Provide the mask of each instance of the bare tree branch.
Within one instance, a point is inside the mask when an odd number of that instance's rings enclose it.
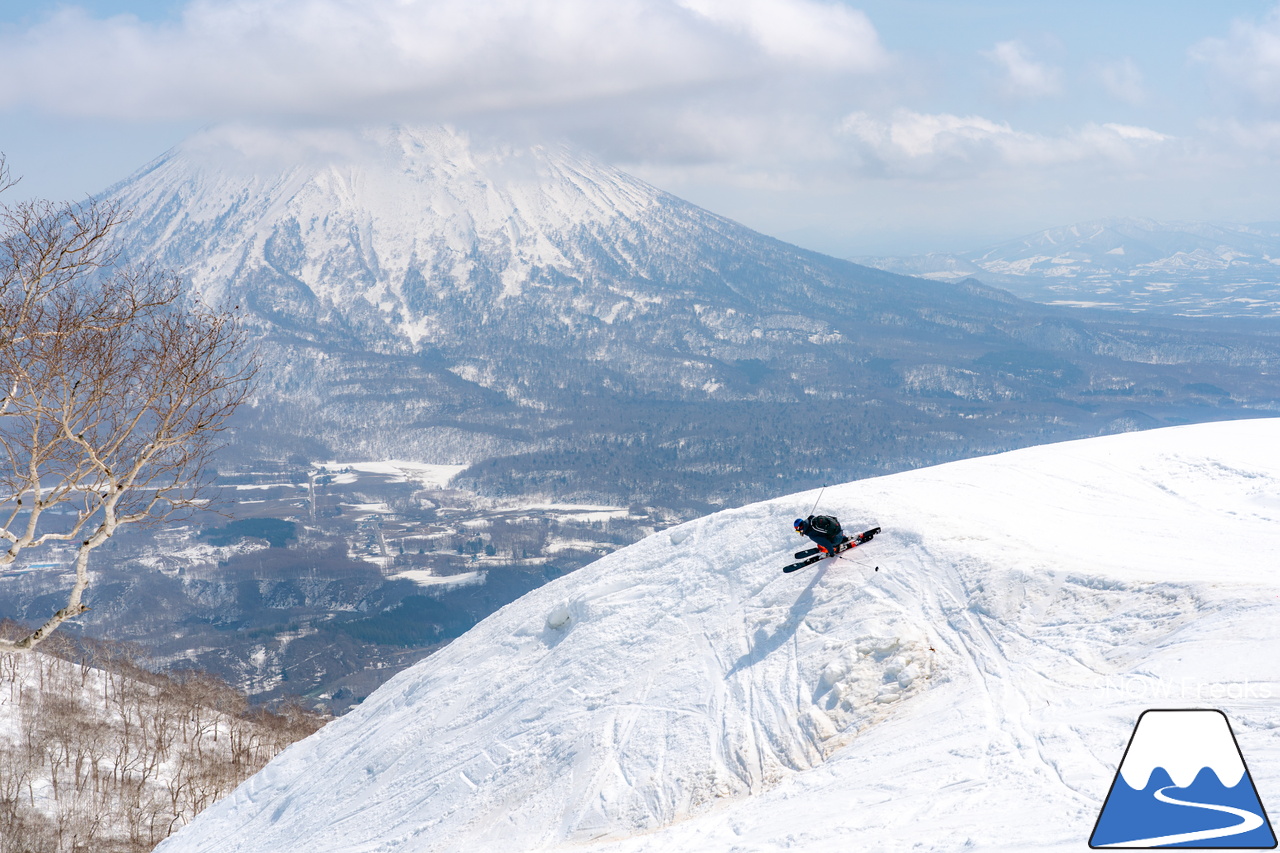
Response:
[[[207,466],[227,419],[249,394],[256,370],[244,327],[233,313],[207,307],[189,295],[176,275],[153,267],[120,265],[110,234],[125,218],[117,207],[90,201],[78,204],[26,203],[0,210],[0,571],[13,564],[27,548],[74,542],[76,579],[69,592],[67,604],[13,648],[32,648],[63,622],[84,612],[89,556],[124,524],[157,523],[199,507],[205,499]],[[0,160],[0,188],[7,177]]]

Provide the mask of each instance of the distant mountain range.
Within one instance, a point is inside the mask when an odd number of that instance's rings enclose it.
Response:
[[[948,283],[901,276],[802,250],[747,229],[564,147],[516,147],[445,128],[391,127],[356,133],[216,129],[193,137],[106,193],[136,212],[124,235],[129,255],[180,269],[207,294],[244,305],[261,331],[266,383],[236,436],[241,454],[285,458],[403,458],[472,465],[459,482],[491,494],[537,494],[697,508],[734,503],[833,478],[844,479],[1056,439],[1272,410],[1280,401],[1271,367],[1280,362],[1280,339],[1257,330],[1153,322],[1032,305],[975,282]]]
[[[1108,219],[1051,229],[982,249],[957,253],[934,253],[904,257],[859,257],[851,260],[887,271],[941,281],[957,281],[973,278],[1037,302],[1196,316],[1242,317],[1280,315],[1280,222],[1247,225],[1201,222],[1163,222],[1141,219]]]

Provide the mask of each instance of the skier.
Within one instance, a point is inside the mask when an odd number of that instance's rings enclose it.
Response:
[[[822,553],[830,555],[836,553],[844,543],[850,540],[843,535],[840,523],[834,516],[818,515],[811,515],[804,519],[797,518],[793,526],[796,531],[812,540]]]
[[[828,557],[833,557],[869,541],[877,534],[881,532],[881,528],[877,526],[852,537],[843,534],[839,521],[834,516],[817,516],[811,515],[804,519],[796,519],[793,525],[794,529],[814,542],[817,547],[796,552],[795,556],[796,562],[783,568],[784,572],[793,572]]]

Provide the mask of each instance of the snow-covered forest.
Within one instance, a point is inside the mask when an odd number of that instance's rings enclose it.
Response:
[[[0,653],[0,828],[0,850],[4,853],[144,853],[255,772],[289,744],[315,731],[323,720],[297,706],[285,706],[275,713],[249,707],[246,697],[220,681],[198,673],[159,676],[140,667],[126,646],[70,641],[56,634],[38,653]],[[12,625],[4,625],[7,634],[17,634]]]

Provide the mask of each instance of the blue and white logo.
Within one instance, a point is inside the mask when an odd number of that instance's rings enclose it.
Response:
[[[1140,716],[1098,819],[1089,843],[1090,848],[1153,848],[1176,847],[1252,849],[1274,849],[1278,844],[1225,714],[1216,710],[1148,710]]]

